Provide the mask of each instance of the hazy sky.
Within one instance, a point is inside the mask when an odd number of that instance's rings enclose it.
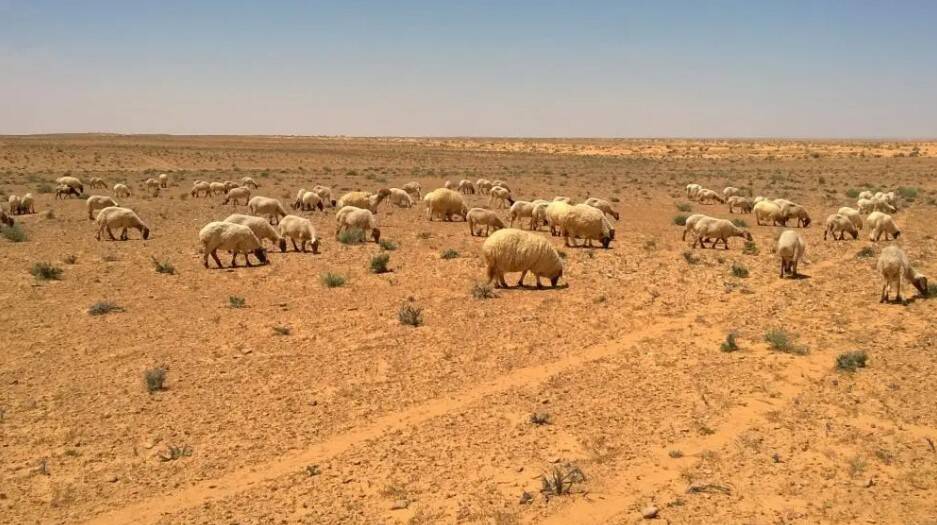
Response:
[[[805,1],[534,1],[466,2],[446,1],[317,2],[0,0],[0,133],[107,131],[118,132],[409,135],[666,137],[670,136],[937,137],[937,2]]]

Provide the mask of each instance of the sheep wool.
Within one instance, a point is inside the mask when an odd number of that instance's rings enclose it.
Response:
[[[493,233],[483,244],[482,251],[487,267],[487,275],[489,283],[494,283],[496,287],[507,288],[508,286],[504,278],[504,273],[515,272],[522,272],[517,286],[522,286],[524,278],[529,271],[536,276],[537,287],[541,288],[540,277],[550,280],[552,286],[556,287],[558,281],[563,274],[563,263],[556,250],[548,240],[538,234],[516,229],[503,229]]]
[[[231,267],[237,267],[236,260],[238,254],[244,254],[247,266],[252,266],[248,255],[252,252],[262,265],[267,263],[266,251],[259,240],[248,226],[227,222],[211,222],[202,228],[199,233],[199,239],[202,246],[204,267],[208,269],[208,256],[212,257],[218,267],[222,268],[222,264],[217,254],[218,249],[232,252]]]
[[[795,278],[798,274],[797,269],[798,263],[804,256],[806,248],[806,244],[801,235],[792,230],[786,230],[781,233],[778,239],[776,247],[776,252],[780,259],[780,277],[783,278],[787,275]]]
[[[270,241],[279,247],[281,252],[285,252],[287,249],[286,241],[277,230],[273,228],[267,220],[261,217],[238,214],[231,214],[223,222],[243,225],[248,227],[261,242],[265,239]]]
[[[467,212],[466,219],[470,229],[471,236],[481,235],[480,228],[476,229],[477,226],[485,226],[485,236],[490,235],[491,231],[496,231],[505,228],[504,222],[493,211],[481,208],[473,208]]]
[[[615,230],[601,209],[586,204],[578,204],[571,207],[566,215],[564,225],[566,246],[576,246],[576,239],[585,239],[587,246],[591,247],[593,239],[600,242],[606,250],[615,236]]]
[[[264,216],[269,218],[271,224],[277,224],[280,217],[287,215],[287,213],[280,202],[276,199],[260,196],[254,196],[248,202],[248,210],[250,214],[258,216]]]
[[[289,238],[295,251],[306,252],[306,243],[310,244],[311,250],[313,254],[317,254],[319,249],[319,241],[316,235],[316,231],[311,222],[305,218],[293,215],[286,215],[280,222],[278,226],[279,234],[285,238]],[[297,247],[296,241],[300,241],[300,247]]]
[[[462,195],[455,191],[444,188],[438,188],[428,193],[423,197],[423,201],[426,206],[427,217],[431,222],[436,217],[440,217],[444,220],[451,221],[453,216],[461,216],[465,221],[468,210],[468,208]]]

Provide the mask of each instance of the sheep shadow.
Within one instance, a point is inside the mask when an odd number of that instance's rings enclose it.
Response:
[[[788,275],[781,277],[781,279],[794,280],[807,280],[813,278],[809,275],[800,273],[798,273],[794,275]]]
[[[507,288],[498,288],[497,291],[522,291],[545,292],[555,290],[564,290],[570,287],[568,283],[563,284],[558,284],[556,287],[546,286],[539,288],[535,285],[529,285],[527,284],[510,286]]]

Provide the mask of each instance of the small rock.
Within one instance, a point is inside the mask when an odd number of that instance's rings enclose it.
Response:
[[[519,466],[516,468],[516,472],[519,472],[517,473],[523,472],[525,467],[523,466]]]
[[[533,502],[533,495],[526,491],[523,491],[519,501],[520,504],[524,505],[529,504]]]
[[[399,499],[401,500],[397,500],[391,505],[391,510],[399,510],[406,509],[409,505],[409,501],[406,499]]]
[[[120,478],[116,475],[112,474],[106,478],[106,481],[110,483],[114,483],[118,481],[119,479]]]
[[[864,488],[868,488],[872,487],[875,483],[874,479],[871,478],[863,482],[861,486]]]
[[[772,456],[774,463],[782,463],[780,455],[778,453],[774,453]]]
[[[551,463],[555,464],[560,462],[561,460],[561,458],[557,456],[556,456],[549,458],[548,462]]]
[[[659,510],[655,505],[650,505],[642,510],[642,517],[645,519],[654,519],[658,516]]]

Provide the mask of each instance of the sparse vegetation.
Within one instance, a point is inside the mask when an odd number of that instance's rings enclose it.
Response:
[[[160,261],[155,257],[151,257],[152,262],[154,266],[155,272],[162,274],[174,275],[176,271],[173,265],[168,260]]]
[[[700,263],[698,256],[691,251],[687,250],[682,253],[683,258],[687,263],[692,265]]]
[[[692,206],[688,203],[678,203],[677,202],[676,207],[679,211],[687,213],[692,211]]]
[[[846,191],[847,198],[848,197],[851,199],[857,199],[860,193],[861,192],[857,189],[851,188]]]
[[[389,251],[393,251],[397,249],[398,245],[394,241],[387,239],[382,239],[379,241],[379,245],[382,250]]]
[[[99,301],[88,308],[88,314],[95,316],[105,315],[111,313],[124,312],[123,308],[112,302],[108,301]]]
[[[749,275],[749,270],[743,265],[739,263],[734,262],[731,267],[731,271],[732,275],[738,278],[747,278]]]
[[[72,265],[76,263],[78,259],[75,255],[70,254],[63,257],[63,262],[66,264]]]
[[[321,280],[324,285],[329,288],[334,288],[343,286],[347,282],[344,276],[331,272],[327,272],[321,275]]]
[[[338,235],[338,241],[343,244],[348,245],[362,244],[365,238],[363,230],[356,228],[347,228]]]
[[[860,350],[858,351],[851,351],[840,354],[836,359],[836,368],[841,371],[854,372],[859,368],[865,368],[867,361],[867,355],[865,351]]]
[[[674,216],[672,221],[674,225],[683,226],[685,226],[688,215],[681,215]]]
[[[571,465],[567,465],[563,467],[554,467],[551,473],[542,475],[542,480],[541,493],[546,497],[569,495],[574,484],[584,482],[586,479],[580,468]]]
[[[415,327],[420,327],[423,323],[422,308],[407,303],[403,303],[398,312],[398,317],[400,324]]]
[[[773,350],[785,353],[797,355],[806,355],[808,351],[805,346],[796,345],[793,341],[792,337],[789,333],[782,329],[772,329],[765,333],[765,340]]]
[[[735,332],[731,332],[727,334],[724,342],[720,346],[720,350],[723,352],[735,352],[740,350],[737,344],[737,336]]]
[[[552,421],[551,417],[548,413],[544,412],[535,412],[531,414],[529,419],[531,423],[538,426],[550,424]]]
[[[391,255],[384,253],[379,253],[371,258],[370,263],[370,271],[376,274],[380,274],[389,272],[388,263]]]
[[[230,308],[240,309],[246,307],[246,298],[232,295],[228,297],[228,304]]]
[[[291,327],[285,326],[275,325],[277,326],[273,326],[273,331],[275,335],[280,336],[289,336],[291,333]]]
[[[29,271],[37,280],[59,280],[63,271],[62,269],[48,262],[36,262]]]
[[[452,259],[459,257],[459,252],[453,249],[449,248],[440,253],[440,258],[445,260]]]
[[[19,223],[16,223],[12,226],[0,225],[0,233],[7,239],[13,242],[25,242],[28,238],[26,232]]]
[[[144,370],[144,382],[147,392],[151,393],[163,390],[165,389],[165,383],[167,370],[164,366],[160,366]]]
[[[193,452],[191,447],[187,445],[179,446],[175,446],[169,445],[166,450],[158,455],[159,459],[164,462],[173,461],[185,457],[191,456]]]
[[[870,246],[866,246],[859,250],[855,256],[860,259],[875,257],[875,250]]]
[[[493,289],[489,284],[485,283],[476,283],[472,288],[472,296],[476,299],[491,299],[497,297]]]
[[[915,200],[919,193],[919,189],[915,187],[899,187],[896,191],[897,195],[906,200],[911,201]]]
[[[744,245],[742,250],[743,254],[750,255],[758,255],[759,251],[757,244],[753,241],[746,241]]]

